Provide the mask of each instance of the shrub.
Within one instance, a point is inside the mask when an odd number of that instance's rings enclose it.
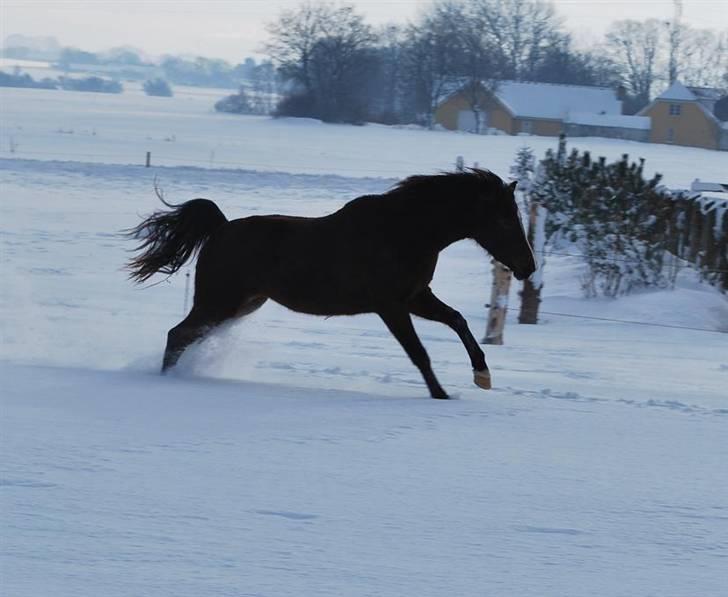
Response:
[[[215,103],[214,107],[216,111],[221,112],[241,114],[251,114],[253,111],[246,93],[242,86],[237,94],[229,95]]]
[[[0,71],[0,87],[38,88],[43,89],[57,89],[57,82],[49,78],[45,78],[39,81],[34,80],[29,74],[22,74],[18,72],[10,74]]]
[[[151,96],[168,97],[172,97],[173,93],[172,89],[168,82],[162,78],[156,78],[144,82],[143,89],[147,95]]]
[[[671,278],[668,240],[672,217],[673,202],[670,193],[659,186],[660,174],[648,179],[643,176],[644,160],[630,162],[627,155],[612,164],[602,158],[594,162],[588,152],[580,153],[574,149],[568,156],[563,137],[557,154],[550,150],[539,166],[531,196],[548,210],[546,226],[547,235],[552,243],[573,243],[588,265],[581,284],[587,296],[603,295],[613,297],[647,287],[664,287],[670,284]]]
[[[274,115],[278,117],[318,117],[315,107],[316,103],[312,94],[300,93],[296,93],[283,97],[279,102],[276,108]]]
[[[124,87],[117,81],[103,79],[99,77],[92,76],[81,79],[75,79],[68,77],[61,77],[59,80],[63,90],[104,93],[122,93]]]

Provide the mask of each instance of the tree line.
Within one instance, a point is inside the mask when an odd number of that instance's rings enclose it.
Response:
[[[648,103],[659,86],[678,79],[689,85],[728,88],[728,31],[699,30],[677,22],[619,20],[611,25],[605,37],[590,49],[578,49],[552,4],[539,0],[439,0],[430,5],[413,23],[373,28],[352,5],[310,1],[285,11],[268,26],[269,38],[264,48],[277,70],[282,98],[276,109],[279,115],[314,117],[333,122],[417,123],[431,127],[435,108],[455,87],[475,90],[479,86],[496,86],[502,80],[622,87],[626,90],[625,111],[632,114]]]

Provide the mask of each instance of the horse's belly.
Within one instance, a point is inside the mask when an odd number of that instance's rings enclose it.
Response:
[[[300,288],[293,292],[270,292],[270,298],[276,302],[294,311],[314,315],[326,316],[343,315],[351,315],[376,311],[375,305],[364,295],[356,296],[343,295],[337,292],[322,293],[313,288]]]

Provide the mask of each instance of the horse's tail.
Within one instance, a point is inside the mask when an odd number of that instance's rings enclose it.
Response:
[[[170,275],[178,271],[191,256],[197,252],[217,229],[228,221],[225,216],[213,201],[206,199],[194,199],[178,205],[168,203],[160,196],[163,203],[172,210],[168,211],[157,211],[133,228],[126,231],[126,236],[142,241],[134,250],[142,252],[128,262],[127,267],[131,272],[129,277],[139,283],[145,281],[157,272]]]

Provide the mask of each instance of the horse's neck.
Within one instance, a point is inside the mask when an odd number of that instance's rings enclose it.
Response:
[[[420,243],[437,252],[458,241],[467,238],[466,222],[465,218],[454,217],[453,212],[446,212],[447,205],[434,203],[429,205],[424,209],[418,210],[413,219],[413,223],[416,229]]]

